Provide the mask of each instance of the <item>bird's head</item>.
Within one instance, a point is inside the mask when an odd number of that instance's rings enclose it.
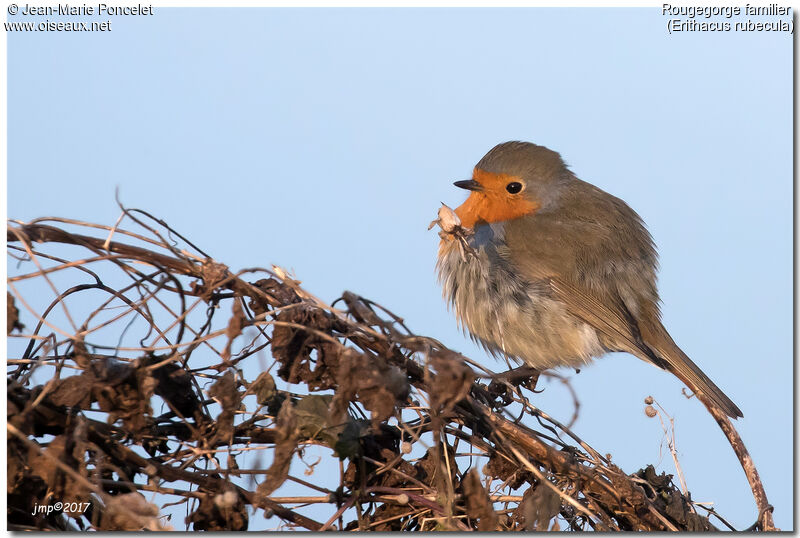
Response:
[[[498,144],[480,160],[474,169],[472,179],[454,182],[455,186],[472,191],[466,201],[455,210],[463,225],[470,228],[480,222],[490,223],[509,220],[530,215],[555,203],[561,186],[570,176],[569,171],[558,153],[541,146],[526,142],[514,142]]]

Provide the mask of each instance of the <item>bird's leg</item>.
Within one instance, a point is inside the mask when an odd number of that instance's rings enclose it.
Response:
[[[505,392],[505,384],[508,383],[514,386],[523,386],[534,392],[541,372],[535,368],[528,366],[521,366],[500,374],[495,374],[492,381],[489,386],[491,393],[496,391]]]
[[[503,379],[513,384],[519,384],[524,381],[533,380],[534,384],[539,378],[540,370],[530,366],[524,365],[496,375],[495,379]]]

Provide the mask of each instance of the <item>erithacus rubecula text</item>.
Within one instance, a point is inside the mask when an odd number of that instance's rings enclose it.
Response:
[[[608,352],[622,351],[667,370],[733,418],[744,416],[738,407],[678,347],[660,321],[659,299],[656,282],[657,255],[653,241],[640,216],[622,200],[578,178],[568,169],[558,152],[527,142],[505,142],[494,147],[475,166],[472,178],[454,184],[471,192],[465,202],[454,210],[467,237],[442,234],[437,267],[443,292],[459,320],[473,338],[493,355],[519,361],[540,370],[562,366],[579,367]]]

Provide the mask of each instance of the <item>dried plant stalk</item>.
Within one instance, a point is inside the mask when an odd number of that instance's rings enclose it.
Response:
[[[231,271],[146,212],[124,209],[114,227],[57,219],[9,223],[7,238],[16,273],[9,276],[8,313],[8,523],[10,529],[139,529],[246,530],[257,512],[271,519],[270,528],[393,530],[709,530],[713,526],[665,475],[656,475],[652,466],[627,475],[566,427],[528,403],[536,373],[526,370],[496,375],[433,339],[411,333],[396,314],[350,291],[330,306],[315,297],[280,268]],[[317,471],[303,456],[318,447],[330,468],[343,461],[338,477]],[[37,514],[35,507],[69,499],[87,509]],[[757,528],[773,529],[770,510],[761,509]],[[308,467],[306,479],[292,475],[300,461]],[[123,501],[140,507],[129,515],[118,509]],[[767,503],[762,486],[756,500],[762,509]],[[737,453],[751,464],[743,444]],[[142,501],[140,491],[157,493]]]

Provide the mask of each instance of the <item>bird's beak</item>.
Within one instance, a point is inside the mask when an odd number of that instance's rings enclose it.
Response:
[[[454,185],[460,188],[469,190],[474,191],[482,191],[483,187],[480,183],[472,179],[470,180],[466,180],[458,181],[454,182]]]

